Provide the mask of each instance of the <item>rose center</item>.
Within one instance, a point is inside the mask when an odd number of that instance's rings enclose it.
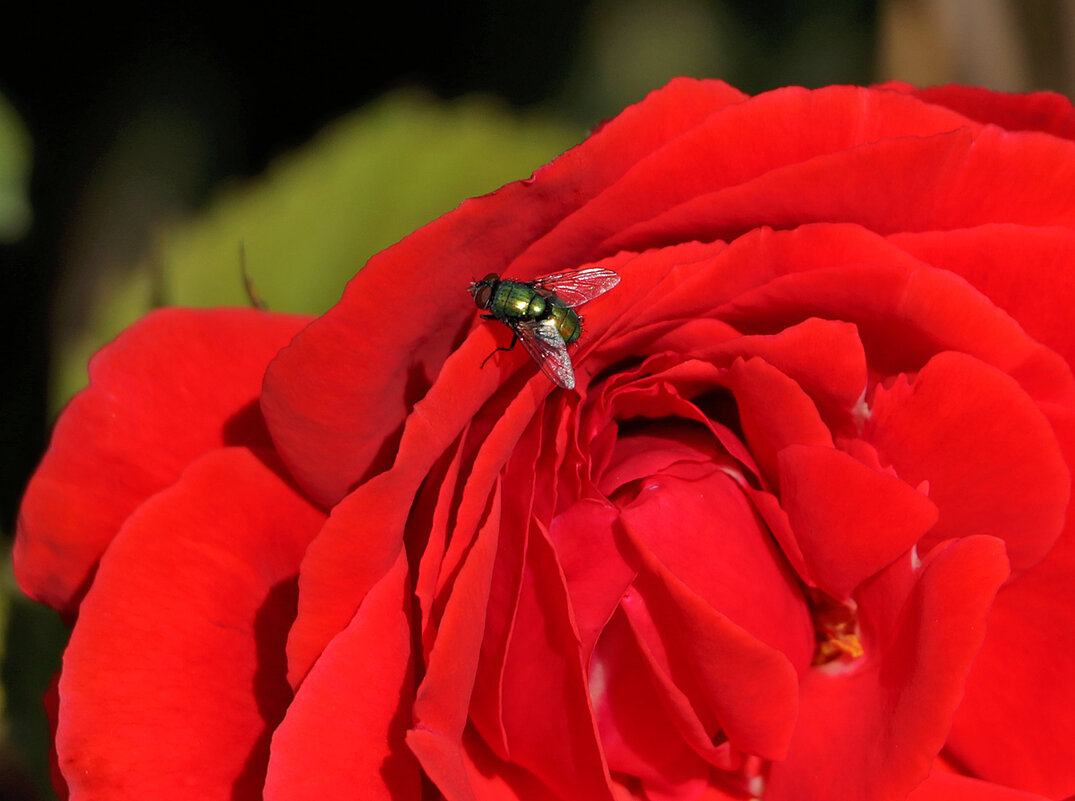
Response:
[[[858,623],[854,601],[843,603],[815,590],[808,590],[808,599],[815,632],[815,650],[813,658],[813,665],[818,666],[840,661],[849,662],[863,656],[864,650],[859,634]]]

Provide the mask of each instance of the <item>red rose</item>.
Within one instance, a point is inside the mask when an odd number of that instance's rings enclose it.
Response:
[[[221,799],[661,799],[1058,799],[1075,792],[1071,731],[1075,711],[1075,542],[1068,520],[1074,429],[1075,114],[1055,95],[1005,96],[963,88],[785,89],[750,98],[721,83],[676,80],[528,179],[467,203],[371,260],[333,310],[314,322],[251,311],[162,311],[137,324],[94,360],[91,385],[66,411],[24,501],[15,557],[20,586],[76,623],[57,688],[57,764],[74,798]],[[522,281],[585,265],[615,270],[621,284],[584,307],[584,332],[572,351],[578,391],[557,389],[520,348],[483,361],[511,332],[480,317],[465,289],[490,271]]]

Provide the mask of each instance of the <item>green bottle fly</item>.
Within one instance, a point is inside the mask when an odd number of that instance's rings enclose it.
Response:
[[[618,284],[620,277],[614,272],[600,268],[587,268],[548,276],[525,282],[502,278],[496,273],[490,273],[469,288],[477,307],[485,312],[483,319],[495,319],[507,325],[513,332],[511,345],[496,350],[512,350],[517,341],[521,341],[528,352],[546,374],[559,386],[570,389],[575,386],[574,370],[566,346],[578,340],[582,331],[582,319],[573,308],[602,294]]]

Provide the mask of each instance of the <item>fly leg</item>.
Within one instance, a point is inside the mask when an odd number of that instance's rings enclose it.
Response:
[[[512,351],[517,343],[518,339],[518,334],[513,331],[513,337],[510,345],[506,347],[502,346],[498,347],[485,358],[481,364],[481,368],[484,368],[485,363],[499,351]]]

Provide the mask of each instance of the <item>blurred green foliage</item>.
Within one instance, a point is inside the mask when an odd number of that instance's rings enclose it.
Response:
[[[578,126],[535,113],[519,115],[491,98],[471,97],[448,104],[414,90],[391,94],[326,128],[304,147],[278,160],[257,180],[225,188],[207,210],[189,221],[172,224],[162,230],[148,257],[136,265],[117,265],[96,275],[80,320],[60,319],[55,337],[51,389],[54,411],[85,383],[85,364],[94,351],[151,308],[162,305],[208,306],[249,304],[241,276],[240,247],[244,251],[247,270],[258,292],[271,310],[320,313],[337,301],[345,284],[371,256],[472,196],[491,191],[509,181],[528,177],[534,170],[580,140],[585,133]]]
[[[31,219],[30,206],[27,194],[31,162],[31,144],[30,137],[13,107],[0,94],[0,243],[12,242],[21,237],[29,227]]]

